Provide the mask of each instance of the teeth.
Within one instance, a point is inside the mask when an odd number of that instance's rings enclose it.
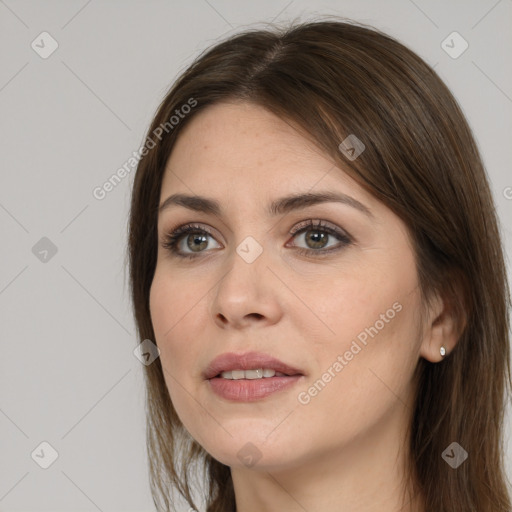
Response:
[[[233,380],[247,379],[250,380],[273,377],[276,376],[285,376],[285,374],[276,371],[272,369],[266,369],[258,368],[260,369],[241,370],[225,371],[221,373],[221,377],[226,379]]]
[[[263,378],[263,369],[255,369],[257,370],[252,370],[240,371],[240,373],[244,373],[246,379],[258,379]]]

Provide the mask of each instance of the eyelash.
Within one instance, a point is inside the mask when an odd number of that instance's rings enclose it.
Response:
[[[321,257],[344,248],[352,243],[352,239],[343,231],[329,227],[321,221],[310,220],[300,223],[295,230],[288,233],[294,237],[308,231],[313,230],[329,234],[337,238],[342,243],[328,249],[320,249],[316,250],[312,249],[296,248],[298,253],[304,255],[312,255],[315,257]],[[164,241],[162,243],[163,248],[168,250],[173,254],[180,258],[189,259],[194,259],[200,256],[204,251],[197,253],[181,253],[178,248],[178,244],[184,236],[192,233],[197,234],[205,234],[214,238],[212,232],[204,226],[196,224],[186,224],[165,235]]]

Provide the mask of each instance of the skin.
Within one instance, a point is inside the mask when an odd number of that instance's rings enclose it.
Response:
[[[150,293],[150,310],[167,386],[180,420],[201,446],[216,459],[231,467],[238,512],[309,510],[367,512],[423,511],[420,497],[402,506],[404,461],[407,456],[405,436],[412,407],[413,373],[420,357],[439,363],[442,344],[449,354],[457,340],[451,314],[441,298],[437,299],[420,327],[420,298],[415,261],[406,226],[393,212],[368,193],[298,131],[263,108],[249,103],[214,104],[196,116],[181,134],[170,157],[162,183],[161,202],[174,193],[196,194],[220,201],[222,216],[196,212],[177,205],[161,211],[158,222],[159,247],[156,269]],[[200,373],[219,353],[261,350],[303,371],[305,375],[295,386],[255,402],[230,402],[215,395]],[[373,218],[346,204],[332,202],[315,205],[275,217],[267,215],[267,203],[288,194],[321,190],[340,191],[360,201],[372,212]],[[360,332],[374,325],[396,302],[403,307],[365,345],[307,404],[298,403],[298,393],[306,391],[347,351]],[[196,248],[196,260],[181,259],[160,244],[168,232],[191,221],[212,229],[206,248]],[[302,220],[324,220],[350,234],[351,243],[323,257],[315,255],[342,242],[328,234],[323,244],[307,240],[306,234],[289,235]],[[264,250],[254,262],[248,264],[235,250],[248,235],[254,238]],[[245,465],[236,454],[249,442],[255,445],[261,458],[252,466]],[[184,252],[193,252],[184,234],[180,246]],[[311,255],[298,254],[297,248],[311,249]],[[319,228],[309,228],[312,236],[323,233]]]

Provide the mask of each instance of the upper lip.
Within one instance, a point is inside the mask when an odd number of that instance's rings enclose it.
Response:
[[[265,369],[272,369],[278,372],[284,373],[286,375],[304,375],[303,371],[287,364],[269,355],[258,352],[246,352],[240,354],[229,352],[220,355],[214,358],[203,372],[203,376],[206,380],[217,376],[222,372],[236,370],[246,370],[262,368]]]

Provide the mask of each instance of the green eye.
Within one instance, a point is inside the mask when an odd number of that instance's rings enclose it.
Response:
[[[295,237],[304,233],[305,244],[312,244],[309,248],[302,248],[292,245],[299,254],[304,254],[314,256],[322,256],[341,249],[352,243],[352,240],[348,234],[339,228],[329,226],[321,221],[308,220],[299,224],[289,234]],[[204,226],[196,224],[187,224],[177,228],[166,236],[162,244],[163,247],[168,250],[174,255],[178,257],[192,259],[200,256],[210,244],[208,238],[215,240],[212,233]],[[329,237],[337,239],[339,243],[326,249]],[[186,250],[182,245],[183,241],[186,245]]]

